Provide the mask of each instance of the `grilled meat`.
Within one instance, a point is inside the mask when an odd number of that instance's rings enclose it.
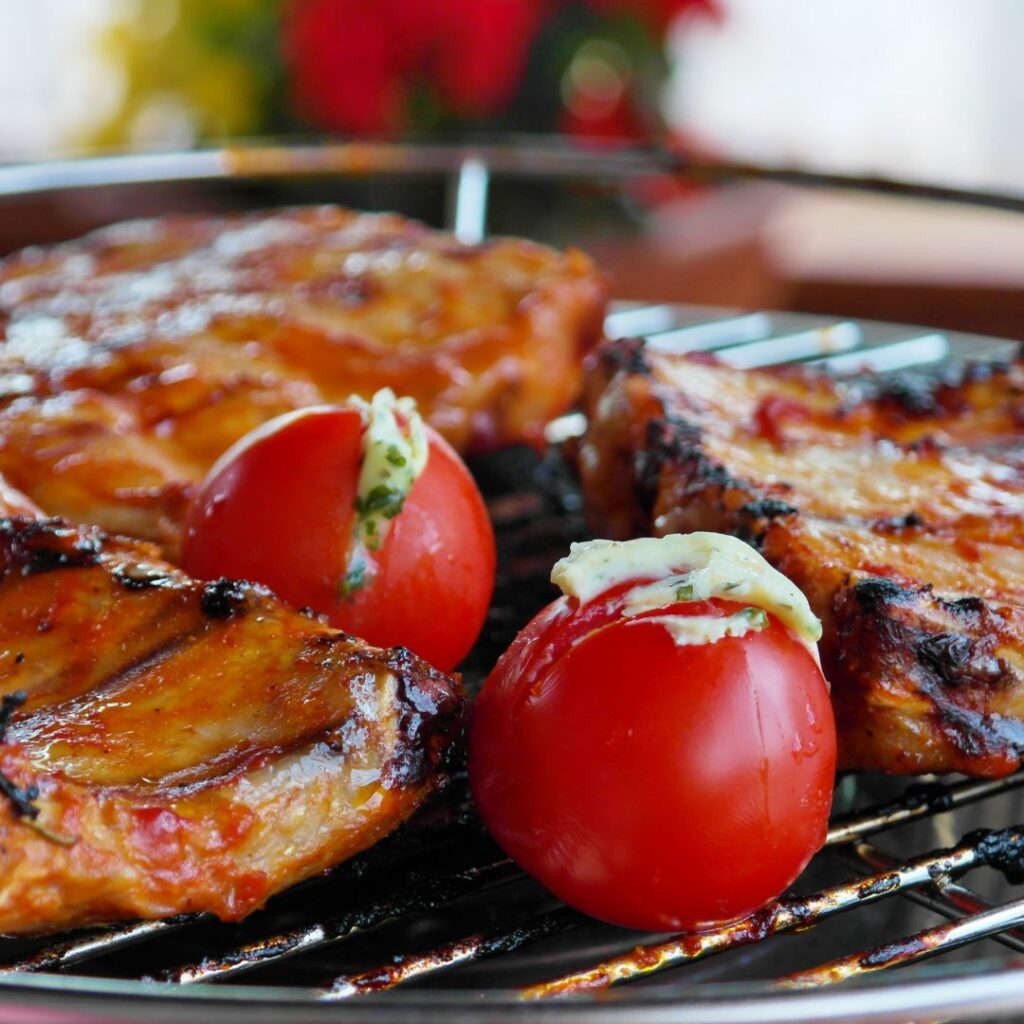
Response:
[[[462,729],[463,700],[458,684],[403,650],[379,651],[284,606],[258,586],[232,582],[196,583],[163,562],[155,548],[53,520],[10,516],[0,519],[0,694],[4,694],[5,741],[0,746],[0,932],[53,930],[124,917],[157,917],[202,910],[233,920],[262,905],[271,894],[338,863],[375,842],[406,818],[444,779],[446,758]]]
[[[589,367],[585,402],[590,424],[579,455],[586,502],[596,532],[614,536],[706,529],[738,534],[758,546],[769,560],[801,587],[825,625],[822,658],[833,688],[842,766],[905,773],[958,771],[981,776],[1000,776],[1020,766],[1024,747],[1024,364],[958,367],[935,379],[921,376],[842,382],[805,370],[736,371],[705,357],[664,354],[633,340],[603,346]]]
[[[334,206],[231,217],[173,217],[118,225],[65,245],[25,251],[0,262],[0,474],[49,513],[160,543],[173,558],[187,494],[216,458],[239,436],[280,412],[389,387],[416,398],[425,417],[461,451],[539,439],[544,423],[571,403],[579,388],[581,355],[601,333],[605,283],[586,256],[508,238],[469,247],[399,216],[358,214]]]

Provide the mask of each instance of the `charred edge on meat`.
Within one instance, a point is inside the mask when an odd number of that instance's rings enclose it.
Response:
[[[652,512],[659,488],[660,479],[664,467],[670,464],[682,467],[693,457],[702,457],[699,447],[700,433],[695,426],[681,417],[667,416],[650,420],[646,426],[646,442],[634,455],[633,473],[637,491],[643,509],[648,515]]]
[[[753,520],[767,521],[786,516],[795,515],[799,512],[797,508],[779,499],[771,498],[761,498],[746,503],[737,510],[739,514]]]
[[[21,788],[1,770],[0,773],[0,794],[7,798],[17,816],[28,826],[45,838],[61,846],[70,846],[76,842],[75,837],[63,835],[44,826],[37,820],[41,809],[33,802],[41,795],[38,786],[33,783]],[[27,692],[18,690],[5,695],[0,700],[0,744],[6,743],[6,732],[12,716],[16,710],[24,704],[27,699]]]
[[[653,509],[659,489],[659,481],[665,466],[671,466],[683,482],[680,498],[689,501],[700,495],[707,496],[716,492],[720,511],[736,518],[735,534],[755,546],[760,546],[773,519],[798,513],[798,509],[781,499],[766,495],[747,481],[732,475],[724,465],[708,457],[702,446],[701,430],[697,424],[677,412],[662,415],[647,422],[645,444],[635,457],[634,466],[638,493],[643,496],[648,513]],[[660,395],[659,403],[664,410],[671,404],[669,395]]]
[[[878,377],[868,388],[870,397],[912,418],[940,416],[962,413],[970,407],[963,389],[972,384],[985,382],[1010,371],[1011,364],[997,361],[954,362],[935,372],[924,373],[908,371],[890,376]]]
[[[36,818],[40,812],[33,802],[39,795],[38,787],[33,784],[23,788],[18,786],[2,772],[0,772],[0,791],[10,802],[17,815],[24,818]],[[0,700],[0,744],[6,742],[6,733],[13,713],[27,701],[27,692],[19,690],[5,695]]]
[[[18,817],[28,820],[33,821],[38,817],[40,810],[33,802],[39,797],[39,788],[33,783],[26,787],[18,787],[4,772],[0,771],[0,793],[7,798]]]
[[[863,376],[856,381],[839,384],[826,373],[803,367],[783,367],[766,371],[807,380],[820,379],[842,399],[831,415],[837,420],[843,420],[865,402],[876,402],[909,418],[922,418],[962,413],[970,406],[962,390],[973,383],[981,383],[1011,371],[1012,362],[954,362],[938,370],[925,373],[910,370],[890,375]],[[930,438],[924,438],[908,447],[927,446],[932,443]]]
[[[967,757],[976,758],[1010,752],[1017,756],[1024,751],[1024,723],[962,703],[984,692],[1017,682],[1012,666],[992,652],[998,633],[997,615],[977,596],[946,601],[933,595],[931,586],[904,587],[892,579],[878,577],[859,581],[849,592],[861,613],[851,620],[843,616],[841,604],[836,613],[846,640],[839,647],[859,646],[851,643],[857,631],[869,630],[872,646],[895,657],[907,655],[906,669],[916,689],[934,705],[936,724],[953,746]],[[926,602],[952,613],[975,627],[976,635],[918,627],[890,610],[894,607],[912,608]]]
[[[620,372],[633,375],[651,376],[653,371],[647,358],[646,341],[641,338],[623,338],[601,344],[595,351],[595,357],[610,377]]]
[[[665,465],[686,466],[696,460],[702,460],[709,468],[716,465],[706,458],[700,445],[701,432],[698,426],[684,417],[676,414],[666,414],[648,421],[644,448],[636,454],[638,475],[642,472],[651,477],[656,477]]]
[[[59,518],[36,519],[16,516],[0,518],[0,566],[5,571],[14,571],[29,576],[58,569],[90,567],[97,564],[106,536],[101,530],[93,527],[74,527]]]
[[[952,613],[965,615],[982,613],[986,608],[985,602],[981,597],[973,596],[968,596],[960,598],[949,600],[940,597],[936,599],[941,606]]]
[[[921,374],[904,373],[884,381],[878,388],[875,396],[878,401],[910,417],[933,417],[949,411],[962,410],[966,405],[963,395],[941,381]]]
[[[852,594],[864,612],[873,613],[881,611],[884,605],[892,603],[909,603],[916,599],[922,591],[903,587],[895,581],[886,577],[870,577],[856,583],[852,589]]]
[[[398,754],[389,761],[381,775],[387,788],[397,788],[419,784],[432,773],[438,773],[440,787],[446,784],[456,749],[460,748],[466,722],[466,706],[457,676],[453,687],[451,679],[432,667],[405,648],[397,647],[385,652],[384,663],[396,680],[399,711],[398,729],[401,740]]]
[[[370,680],[384,669],[394,678],[397,719],[397,752],[383,768],[382,781],[387,788],[399,788],[416,785],[436,773],[439,788],[445,785],[449,773],[456,768],[465,727],[466,703],[458,676],[446,676],[405,648],[399,647],[383,650],[366,649],[358,639],[343,633],[311,637],[299,658],[309,658],[325,668],[339,668],[345,663],[347,674],[353,677],[361,674]],[[326,743],[335,753],[343,754],[349,745],[345,735],[352,723],[351,719],[332,731]]]

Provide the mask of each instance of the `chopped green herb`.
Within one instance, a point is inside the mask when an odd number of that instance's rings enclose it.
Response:
[[[396,445],[393,444],[388,446],[385,457],[390,464],[396,467],[404,467],[407,463],[407,459],[402,454]]]
[[[379,549],[384,539],[382,533],[378,532],[378,523],[376,519],[372,517],[368,517],[360,520],[360,526],[362,533],[362,538],[366,548],[371,551],[375,551]]]
[[[385,484],[378,484],[371,489],[365,497],[357,497],[354,504],[356,511],[362,518],[380,513],[390,518],[399,513],[406,497],[402,491],[389,487]]]
[[[751,607],[744,610],[751,627],[758,630],[766,628],[768,624],[768,614],[764,609]]]
[[[738,588],[742,585],[742,581],[737,581],[726,584],[723,589],[726,592],[734,590]]]
[[[676,601],[688,601],[693,599],[694,595],[694,585],[687,583],[679,585],[674,588],[675,594]]]
[[[347,598],[351,596],[365,584],[366,580],[366,563],[361,559],[357,559],[350,567],[342,581],[339,589],[341,598]]]

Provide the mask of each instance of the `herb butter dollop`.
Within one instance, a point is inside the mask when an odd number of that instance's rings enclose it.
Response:
[[[362,461],[355,504],[359,537],[371,551],[379,548],[393,519],[400,511],[413,485],[426,466],[428,455],[428,438],[414,399],[407,397],[397,398],[389,387],[375,393],[369,403],[355,396],[348,403],[360,410],[365,426],[362,443]]]
[[[429,453],[428,436],[414,399],[407,397],[398,398],[389,387],[376,392],[369,402],[353,395],[346,404],[360,411],[364,425],[361,465],[354,504],[355,516],[353,531],[352,554],[342,590],[344,594],[352,593],[365,583],[373,568],[368,553],[379,549],[388,533],[392,520],[400,513],[413,485],[426,466]]]
[[[623,613],[626,618],[683,601],[700,601],[719,597],[771,613],[807,643],[817,643],[823,630],[802,592],[749,545],[732,536],[707,531],[625,541],[597,540],[572,544],[569,555],[555,563],[550,578],[566,596],[574,597],[584,606],[610,588],[632,580],[655,580],[635,587],[623,596]],[[714,637],[707,636],[700,642],[714,642],[726,635],[738,635],[759,627],[754,616],[746,615],[745,620],[715,627],[715,631],[731,630]],[[682,638],[694,631],[687,626],[669,631],[680,634],[676,642],[696,642]]]

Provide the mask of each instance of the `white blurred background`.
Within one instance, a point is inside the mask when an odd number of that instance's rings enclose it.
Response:
[[[115,67],[103,60],[95,45],[100,28],[111,15],[118,0],[0,0],[0,157],[12,158],[56,151],[80,144],[92,125],[102,122],[116,103],[120,85]]]
[[[1024,2],[1013,0],[726,0],[727,16],[722,26],[697,24],[675,37],[673,78],[666,101],[672,121],[714,149],[757,163],[776,163],[1024,193]]]

